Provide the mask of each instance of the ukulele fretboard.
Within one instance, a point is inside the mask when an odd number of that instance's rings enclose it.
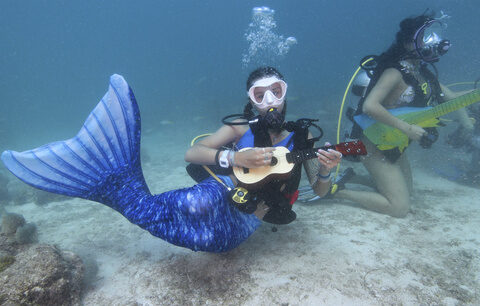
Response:
[[[319,149],[315,149],[311,148],[313,149],[308,149],[304,150],[294,151],[286,154],[286,159],[288,163],[300,163],[306,160],[308,160],[316,157],[316,151]]]

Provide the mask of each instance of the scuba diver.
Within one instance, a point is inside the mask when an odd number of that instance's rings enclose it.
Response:
[[[271,214],[270,222],[287,223],[295,218],[290,205],[295,199],[295,180],[300,178],[295,174],[276,190],[279,195],[269,194],[280,202],[274,203],[266,197],[252,213],[242,211],[232,203],[232,194],[239,196],[238,192],[233,192],[234,182],[230,176],[210,177],[192,187],[169,191],[152,196],[144,179],[140,159],[140,116],[138,106],[132,91],[121,75],[112,75],[108,91],[89,116],[76,136],[68,140],[51,143],[35,149],[23,152],[6,151],[1,154],[2,161],[11,172],[27,184],[46,191],[95,201],[106,205],[117,211],[130,221],[169,243],[196,251],[223,252],[233,249],[248,238],[258,227],[265,216]],[[187,152],[186,159],[199,164],[209,165],[216,163],[226,168],[236,165],[253,168],[271,164],[274,146],[312,145],[308,136],[301,140],[301,133],[306,133],[306,127],[293,124],[292,133],[285,132],[281,124],[285,111],[285,97],[287,86],[280,74],[273,67],[256,70],[249,78],[249,85],[253,107],[261,113],[257,121],[265,123],[268,129],[259,128],[260,133],[264,132],[269,138],[259,137],[244,125],[223,127],[213,135],[201,141]],[[330,187],[329,170],[337,165],[341,157],[340,152],[319,150],[317,161],[311,160],[304,163],[315,190],[322,196]],[[235,152],[217,149],[231,141],[237,141],[245,146],[256,147],[244,152]],[[267,111],[272,115],[266,116],[266,109],[276,109]],[[257,141],[261,142],[263,147],[258,147]]]
[[[433,14],[425,14],[405,19],[400,22],[400,29],[397,33],[395,42],[381,56],[374,56],[371,62],[362,66],[366,72],[360,75],[353,89],[361,98],[356,110],[346,115],[355,123],[349,137],[362,139],[369,153],[360,159],[370,175],[368,179],[358,176],[352,178],[351,183],[359,183],[370,187],[374,187],[375,191],[359,191],[340,188],[330,196],[341,199],[346,199],[358,204],[363,208],[396,217],[404,217],[408,213],[410,205],[409,197],[412,191],[412,180],[411,169],[404,148],[412,141],[418,141],[423,148],[429,148],[438,137],[435,127],[424,127],[409,123],[392,114],[391,111],[401,107],[418,109],[437,103],[441,103],[459,97],[467,92],[454,92],[439,83],[434,63],[450,49],[450,41],[442,36],[445,15],[438,19],[433,18]],[[392,135],[405,137],[406,146],[387,148],[376,145],[366,136],[364,124],[358,118],[366,118],[372,122],[378,122],[388,127],[397,129],[399,133]],[[472,130],[473,126],[466,114],[465,109],[457,111],[462,125],[468,130]],[[433,73],[428,67],[433,67]],[[364,58],[361,63],[366,63]]]
[[[213,134],[196,143],[186,152],[185,161],[200,165],[216,165],[229,170],[232,166],[251,169],[270,165],[274,159],[275,147],[287,147],[289,151],[296,150],[310,149],[320,137],[313,138],[308,129],[311,125],[316,126],[311,119],[300,119],[295,122],[284,122],[287,106],[285,97],[287,89],[287,84],[282,76],[274,67],[261,67],[251,73],[247,81],[247,91],[249,100],[241,117],[230,122],[224,120],[237,115],[228,116],[222,120],[224,125]],[[294,166],[290,176],[286,179],[276,179],[262,185],[259,190],[250,191],[250,203],[237,205],[240,210],[247,213],[252,213],[261,220],[275,224],[287,224],[295,220],[297,214],[291,209],[298,196],[298,188],[301,176],[301,163]],[[340,152],[331,149],[327,151],[320,149],[315,160],[307,160],[303,162],[310,184],[316,194],[322,196],[326,194],[330,187],[330,170],[338,164],[342,156]],[[232,189],[238,182],[234,176],[224,178]],[[199,182],[202,178],[195,178],[194,171],[189,171],[192,177]],[[228,147],[233,143],[233,148]],[[259,114],[255,115],[254,110]]]

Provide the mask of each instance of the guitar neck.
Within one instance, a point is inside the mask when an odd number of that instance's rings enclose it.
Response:
[[[449,101],[436,106],[411,118],[410,117],[407,121],[412,124],[419,123],[429,119],[436,118],[440,117],[444,115],[465,107],[480,101],[480,88],[471,92],[456,98]]]

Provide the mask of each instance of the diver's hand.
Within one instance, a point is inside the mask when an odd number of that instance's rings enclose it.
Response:
[[[419,141],[422,137],[423,136],[427,134],[427,132],[421,127],[417,125],[409,124],[408,125],[403,131],[408,137],[410,139],[415,141]]]
[[[251,149],[235,153],[234,162],[235,160],[235,166],[247,168],[254,168],[266,166],[271,164],[272,157],[275,150],[275,148],[271,147],[266,147],[262,148],[256,147]]]
[[[320,170],[320,175],[324,175],[322,176],[328,175],[328,173],[340,163],[342,157],[342,153],[332,149],[325,150],[319,149],[317,154],[317,158],[320,163],[322,166]],[[331,145],[328,141],[327,143],[326,141],[325,146],[329,146]]]

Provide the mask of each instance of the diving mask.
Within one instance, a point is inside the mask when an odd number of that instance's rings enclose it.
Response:
[[[451,45],[449,40],[443,39],[442,36],[444,29],[445,25],[437,19],[433,19],[428,21],[421,27],[417,30],[413,38],[414,47],[416,52],[420,58],[427,62],[433,62],[438,61],[439,58],[447,52]]]
[[[273,77],[263,78],[258,80],[252,85],[248,91],[249,97],[256,107],[261,110],[265,110],[274,107],[274,108],[278,107],[283,104],[285,97],[287,89],[287,85],[284,81],[279,79],[275,76],[271,76]]]

